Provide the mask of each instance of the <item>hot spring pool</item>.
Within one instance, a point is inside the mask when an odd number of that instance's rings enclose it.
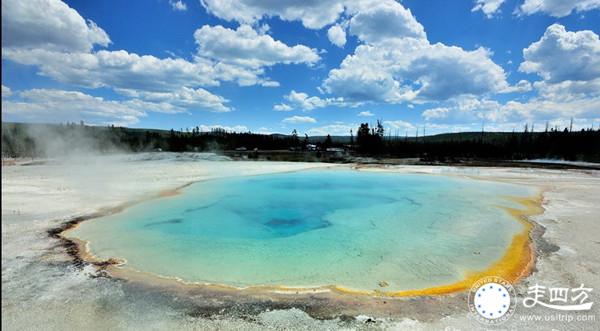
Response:
[[[88,241],[91,253],[100,258],[121,258],[127,261],[124,267],[192,282],[229,285],[237,287],[274,286],[289,288],[307,288],[331,286],[360,291],[379,291],[388,292],[435,287],[460,281],[470,272],[484,270],[503,257],[515,235],[524,232],[524,225],[516,220],[505,208],[522,208],[508,197],[532,197],[537,191],[527,187],[435,175],[404,174],[335,169],[327,169],[210,180],[196,183],[181,190],[181,194],[142,202],[115,214],[84,222],[69,232],[69,236]]]

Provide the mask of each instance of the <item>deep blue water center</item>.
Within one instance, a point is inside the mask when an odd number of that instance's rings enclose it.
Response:
[[[183,214],[187,220],[219,219],[215,227],[202,227],[203,233],[211,233],[223,236],[250,238],[269,238],[293,236],[301,233],[331,226],[332,224],[326,216],[337,209],[358,209],[362,206],[369,206],[408,202],[402,198],[391,197],[389,193],[379,195],[375,189],[379,187],[384,190],[389,179],[384,176],[366,176],[349,181],[346,174],[342,172],[331,172],[325,181],[319,172],[291,173],[280,176],[258,176],[247,180],[241,186],[237,179],[222,180],[218,185],[218,189],[209,182],[205,183],[204,188],[208,188],[215,196],[211,199],[206,198],[195,201],[193,206],[186,208]],[[236,185],[235,194],[216,191],[226,191],[228,185]],[[240,228],[247,230],[248,225],[252,227],[252,231],[239,231]],[[167,227],[174,222],[159,223]],[[344,195],[339,194],[343,189]]]

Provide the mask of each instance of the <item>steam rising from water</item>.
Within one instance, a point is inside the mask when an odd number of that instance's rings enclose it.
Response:
[[[149,292],[132,284],[123,283],[104,278],[90,278],[96,273],[92,268],[76,269],[56,241],[48,237],[47,230],[74,216],[87,214],[102,208],[141,198],[194,181],[210,178],[246,174],[254,174],[301,169],[326,165],[294,163],[276,163],[232,162],[223,157],[208,153],[151,153],[102,155],[101,151],[88,152],[86,147],[82,153],[56,154],[46,163],[23,166],[2,166],[2,326],[11,329],[36,329],[43,328],[53,330],[78,329],[209,329],[222,328],[245,329],[264,329],[266,325],[275,325],[280,328],[302,328],[306,326],[311,329],[336,328],[337,321],[315,321],[299,310],[280,312],[266,312],[255,316],[251,322],[234,312],[212,318],[203,318],[190,310],[193,305],[161,292]],[[48,150],[61,150],[61,146],[51,145]],[[42,134],[41,138],[53,139]]]

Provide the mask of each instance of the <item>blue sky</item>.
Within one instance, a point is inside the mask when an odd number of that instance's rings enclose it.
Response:
[[[2,0],[2,113],[4,121],[57,122],[85,120],[89,124],[176,129],[199,126],[206,130],[216,126],[238,131],[290,133],[295,128],[310,135],[347,134],[360,123],[382,119],[389,133],[404,135],[425,129],[428,134],[474,130],[521,130],[526,123],[541,130],[546,124],[564,127],[573,116],[576,128],[600,125],[600,0],[573,1],[527,0],[424,1],[362,0],[284,1],[230,0],[70,1]]]

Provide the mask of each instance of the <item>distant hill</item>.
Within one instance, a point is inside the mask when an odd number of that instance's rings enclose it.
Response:
[[[458,133],[446,133],[424,136],[426,137],[404,136],[385,136],[383,140],[400,141],[406,141],[413,142],[417,141],[422,142],[458,142],[478,140],[491,141],[505,141],[514,136],[520,136],[523,132],[483,132],[462,132]],[[350,136],[331,136],[333,142],[336,142],[346,144],[350,143]],[[313,136],[308,138],[310,142],[324,142],[327,136]],[[536,132],[527,134],[531,135],[536,135],[544,133],[542,132]]]

